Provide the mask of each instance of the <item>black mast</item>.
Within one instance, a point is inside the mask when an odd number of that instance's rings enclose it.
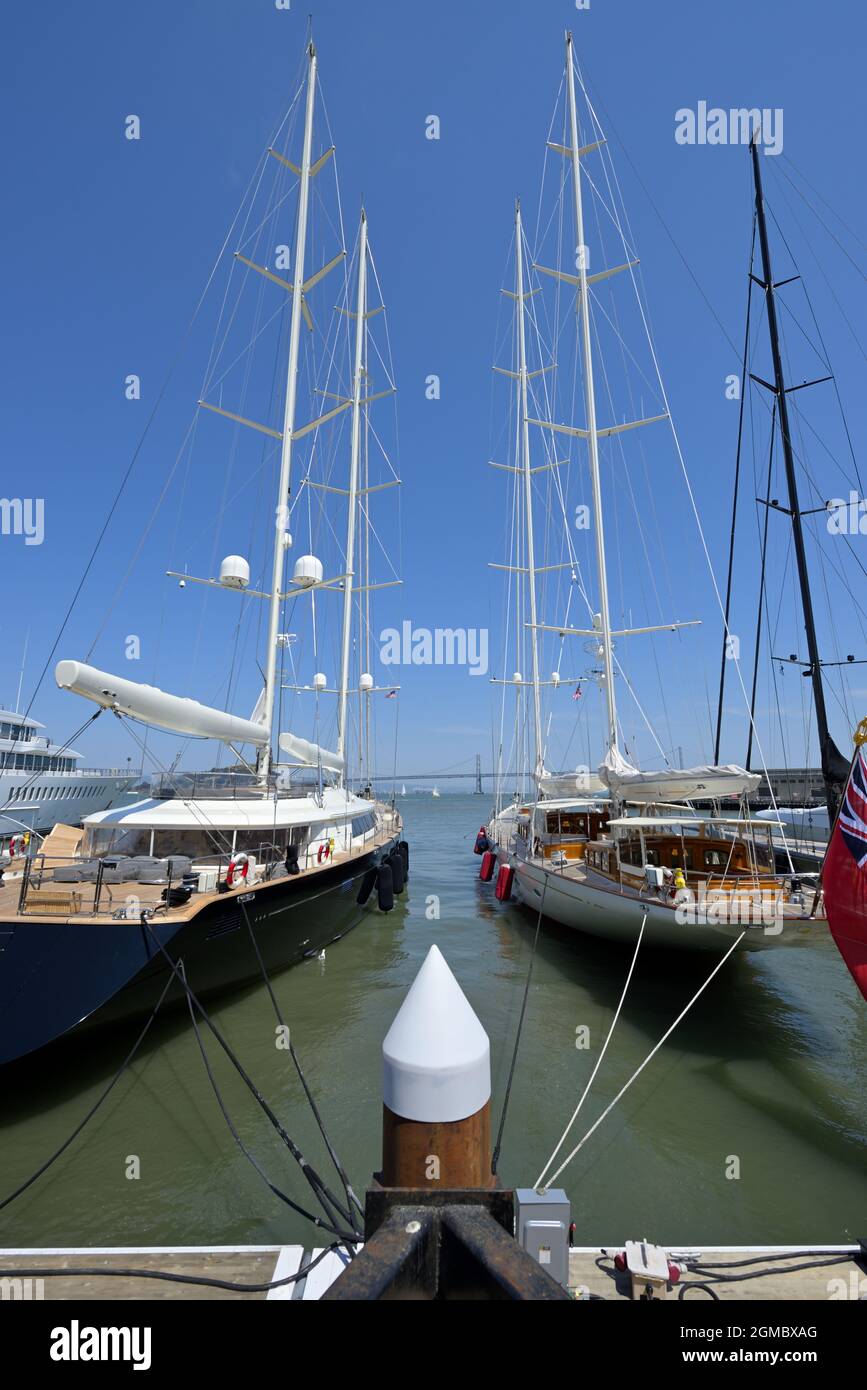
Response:
[[[751,142],[756,207],[764,280],[758,282],[765,293],[775,384],[773,390],[777,400],[789,502],[809,661],[804,674],[811,676],[825,790],[830,823],[834,823],[848,773],[848,765],[829,734],[820,658],[816,633],[795,467],[790,433],[786,391],[781,358],[773,276],[768,239],[756,132]]]

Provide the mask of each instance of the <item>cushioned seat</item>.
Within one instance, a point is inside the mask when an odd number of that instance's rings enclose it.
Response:
[[[140,869],[137,880],[144,885],[166,883],[171,876],[173,883],[179,883],[185,873],[190,869],[192,861],[188,856],[174,856],[165,859],[154,860],[149,867]]]

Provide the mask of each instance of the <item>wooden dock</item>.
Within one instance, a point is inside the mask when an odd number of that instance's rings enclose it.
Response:
[[[293,1275],[322,1251],[296,1246],[142,1247],[23,1249],[0,1250],[0,1292],[4,1299],[87,1300],[208,1300],[217,1299],[318,1301],[348,1261],[343,1251],[328,1253],[303,1280],[274,1289],[245,1292],[206,1285],[149,1278],[143,1273],[151,1271],[241,1285],[264,1285]],[[673,1258],[684,1256],[709,1264],[757,1260],[743,1269],[723,1271],[737,1274],[762,1271],[758,1277],[741,1282],[714,1284],[714,1292],[720,1300],[822,1301],[867,1298],[867,1266],[858,1263],[852,1246],[826,1246],[820,1250],[839,1252],[841,1263],[786,1274],[786,1267],[833,1256],[819,1253],[804,1255],[804,1247],[692,1247],[669,1251]],[[610,1301],[630,1301],[629,1278],[615,1271],[613,1257],[620,1246],[576,1248],[570,1251],[570,1286],[577,1299],[598,1297]],[[59,1275],[26,1281],[19,1272],[38,1268],[64,1271]],[[681,1286],[702,1282],[703,1275],[687,1273],[667,1296],[677,1300]],[[688,1300],[709,1298],[703,1290],[683,1295]],[[79,1272],[92,1269],[106,1270],[106,1275]]]

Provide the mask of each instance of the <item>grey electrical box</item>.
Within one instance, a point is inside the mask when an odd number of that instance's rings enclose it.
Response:
[[[569,1231],[571,1219],[571,1205],[563,1189],[552,1189],[541,1195],[533,1189],[519,1188],[515,1190],[516,1222],[516,1237],[519,1244],[564,1288],[568,1288],[569,1270]]]

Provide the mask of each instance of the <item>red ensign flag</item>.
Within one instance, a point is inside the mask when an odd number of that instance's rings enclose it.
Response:
[[[828,922],[835,941],[862,995],[867,999],[867,767],[863,747],[859,747],[853,763],[843,802],[832,834],[824,864],[822,877]]]

